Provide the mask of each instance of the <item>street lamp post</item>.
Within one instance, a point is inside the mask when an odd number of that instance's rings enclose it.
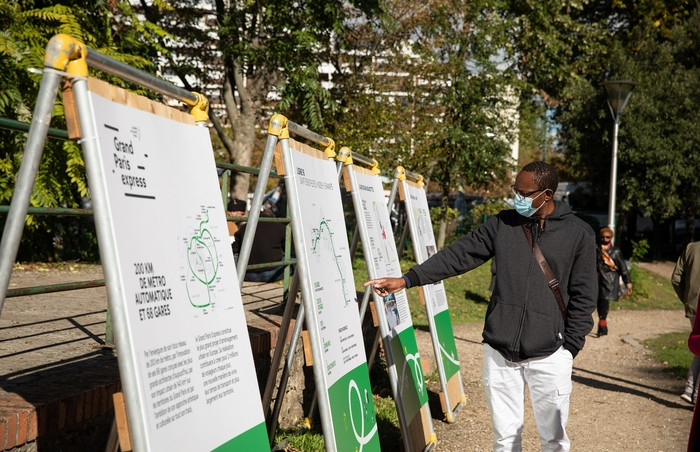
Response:
[[[636,84],[635,82],[629,81],[612,80],[601,83],[606,90],[608,98],[608,104],[614,120],[613,137],[613,144],[611,164],[610,185],[608,220],[608,227],[613,230],[613,241],[616,235],[615,232],[615,213],[616,193],[617,171],[617,160],[618,140],[619,120],[623,110],[627,103]]]

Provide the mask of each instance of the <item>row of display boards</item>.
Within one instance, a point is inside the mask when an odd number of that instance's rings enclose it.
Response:
[[[94,79],[75,76],[67,83],[76,109],[65,111],[78,127],[85,161],[116,344],[132,450],[245,451],[270,450],[270,439],[254,366],[240,290],[241,268],[236,269],[229,243],[225,212],[208,129],[195,124],[194,118]],[[368,277],[402,276],[384,189],[376,162],[351,151],[336,157],[331,141],[276,115],[271,118],[263,162],[274,161],[278,175],[285,179],[297,264],[296,279],[313,356],[313,372],[325,446],[328,451],[380,451],[380,444],[360,315],[365,307],[358,302],[341,194],[342,189],[350,193]],[[430,450],[437,444],[418,347],[405,291],[382,298],[371,292],[406,452]],[[441,386],[440,398],[445,419],[451,423],[465,402],[456,347],[443,283],[438,283],[419,289],[427,314]],[[416,261],[421,263],[436,251],[426,195],[420,180],[399,167],[394,173],[391,201],[397,192],[405,206]],[[262,166],[252,208],[259,208],[269,169]],[[0,258],[6,259],[15,244],[3,243]],[[259,215],[250,214],[248,230],[255,227]],[[14,206],[14,198],[9,215],[22,215],[21,209]],[[306,144],[289,136],[295,132],[306,138]],[[332,146],[314,147],[314,137],[319,142]],[[36,178],[36,169],[22,178]],[[44,132],[30,129],[30,137]]]

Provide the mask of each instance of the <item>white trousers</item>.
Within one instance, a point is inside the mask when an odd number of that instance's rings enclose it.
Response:
[[[550,356],[517,362],[508,361],[498,352],[485,343],[482,380],[488,405],[491,415],[494,434],[493,451],[522,451],[522,440],[521,436],[524,422],[524,387],[528,386],[542,451],[570,451],[570,442],[565,429],[568,419],[570,396],[572,385],[571,381],[573,358],[570,352],[562,347]]]

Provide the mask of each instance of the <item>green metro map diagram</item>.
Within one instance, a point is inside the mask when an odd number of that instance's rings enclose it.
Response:
[[[188,298],[193,307],[200,308],[212,307],[211,290],[216,279],[219,268],[219,261],[214,237],[209,228],[209,211],[202,205],[202,211],[194,220],[199,220],[198,227],[185,238],[186,244],[186,273],[184,277],[186,284]]]
[[[314,255],[320,256],[319,242],[323,239],[328,241],[328,246],[332,254],[336,269],[340,279],[343,295],[345,302],[345,307],[351,301],[347,294],[346,283],[346,279],[340,266],[338,260],[338,254],[335,249],[333,241],[333,233],[330,228],[328,220],[321,220],[318,227],[313,229],[313,234],[311,254]]]

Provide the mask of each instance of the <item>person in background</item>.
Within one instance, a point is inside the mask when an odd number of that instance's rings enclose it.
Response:
[[[276,262],[284,260],[286,237],[286,223],[259,221],[257,224],[248,262],[249,265]],[[285,266],[281,265],[273,268],[252,269],[245,272],[244,281],[263,282],[273,282],[283,280]],[[248,224],[241,225],[235,236],[235,240],[233,244],[234,255],[238,256],[243,238],[246,233]],[[270,218],[275,216],[271,208],[264,208],[261,213],[261,217],[266,217]],[[294,272],[294,266],[290,266],[290,274]]]
[[[281,218],[287,216],[287,198],[284,179],[280,179],[276,188],[270,195],[263,200],[263,207],[270,209],[275,217]]]
[[[621,251],[612,244],[613,232],[611,228],[605,227],[600,229],[600,246],[598,250],[598,265],[599,289],[597,303],[597,311],[599,319],[597,337],[608,335],[607,315],[609,311],[610,301],[618,301],[620,296],[620,287],[619,280],[621,276],[628,295],[632,294],[632,284],[630,275],[625,261]]]
[[[483,225],[397,278],[387,277],[378,278],[365,282],[381,297],[415,286],[430,284],[472,270],[495,256],[496,273],[495,286],[486,315],[483,333],[484,350],[482,380],[494,432],[493,451],[522,451],[522,432],[524,421],[525,385],[529,390],[542,451],[570,451],[570,441],[566,432],[572,383],[573,360],[584,345],[586,336],[592,330],[597,291],[595,233],[590,226],[573,214],[569,207],[553,198],[558,182],[556,170],[545,162],[537,161],[524,166],[518,174],[512,187],[515,209],[504,210],[489,218]],[[556,297],[536,259],[532,239],[538,245],[553,271],[561,293],[563,306],[559,306]]]
[[[686,318],[688,318],[692,326],[695,320],[698,301],[700,294],[700,262],[696,263],[694,262],[700,258],[700,242],[691,242],[686,247],[683,253],[678,259],[672,273],[671,282],[678,297],[684,305]],[[695,404],[697,399],[698,385],[699,387],[698,377],[700,373],[700,357],[694,356],[689,369],[684,392],[680,397],[689,403]]]
[[[690,432],[687,452],[700,452],[700,438],[696,438],[699,432],[698,424],[700,421],[700,411],[697,400],[696,398],[693,417]],[[689,350],[693,353],[695,358],[700,357],[700,321],[696,315],[694,318],[692,329],[688,339],[688,344]],[[696,298],[696,305],[699,300]]]
[[[226,213],[227,217],[238,217],[245,216],[247,211],[247,202],[239,199],[231,199],[227,205],[227,209]],[[234,237],[240,225],[239,223],[227,219],[227,224],[230,237]]]

